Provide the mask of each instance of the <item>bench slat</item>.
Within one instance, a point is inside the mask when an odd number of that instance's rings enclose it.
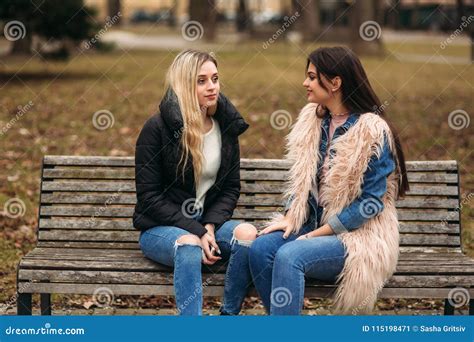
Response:
[[[121,180],[126,179],[135,180],[135,170],[131,168],[126,169],[122,168],[118,169],[83,169],[71,168],[67,169],[63,168],[43,169],[43,177],[47,179],[104,179]],[[407,172],[409,182],[432,183],[457,183],[457,175],[438,172]],[[252,171],[244,169],[241,169],[240,175],[241,180],[282,181],[286,180],[288,174],[287,171],[277,170],[262,170]]]
[[[44,282],[57,283],[77,283],[81,284],[94,283],[112,284],[163,285],[173,285],[173,272],[144,272],[139,270],[135,271],[108,271],[104,270],[96,271],[90,270],[86,271],[80,270],[74,270],[70,271],[62,270],[31,270],[21,269],[18,276],[20,281]],[[461,276],[452,271],[449,267],[440,267],[440,270],[436,272],[430,272],[427,267],[422,269],[416,268],[402,268],[402,270],[397,270],[394,276],[387,282],[386,287],[391,287],[408,286],[417,287],[425,285],[430,279],[432,283],[428,287],[441,287],[449,285],[455,285],[454,281],[460,281],[465,284],[469,284],[469,281],[474,281],[474,267],[471,266],[466,268],[466,274]],[[222,273],[204,273],[202,277],[204,282],[208,285],[213,286],[224,286],[224,281],[225,275]],[[403,274],[415,272],[419,273],[411,279],[406,279],[411,276]],[[309,278],[307,281],[309,288],[311,280]],[[436,281],[434,277],[439,277]]]
[[[79,250],[82,253],[65,253],[61,252],[51,253],[36,253],[25,256],[25,260],[35,261],[40,260],[81,261],[79,262],[90,261],[113,262],[122,261],[129,262],[140,259],[145,258],[143,254],[140,250],[117,250],[121,252],[117,252],[106,254],[99,254],[90,251],[96,251],[92,249],[85,250],[83,249]],[[474,265],[473,259],[466,257],[462,257],[455,255],[451,257],[437,258],[426,259],[428,258],[409,259],[400,257],[398,263],[399,266],[413,266],[433,268],[440,266],[458,267],[458,272],[463,273],[464,271],[463,266],[470,266]],[[37,268],[44,268],[40,263]],[[127,252],[134,252],[132,253],[125,253]],[[29,268],[32,268],[31,264]]]
[[[135,230],[131,219],[121,220],[114,219],[110,220],[97,218],[93,221],[81,218],[73,219],[46,219],[44,218],[40,220],[39,226],[40,228],[57,229],[80,229],[103,230]],[[416,233],[437,234],[442,233],[459,234],[459,224],[436,223],[418,222],[403,222],[400,223],[400,233]]]
[[[117,259],[117,258],[130,259],[136,257],[143,257],[143,252],[140,250],[134,250],[112,249],[107,250],[97,249],[78,249],[56,248],[49,248],[37,247],[28,253],[24,258],[37,257],[45,258],[56,257],[61,257],[59,258],[70,256],[76,258],[80,258],[83,260],[90,260],[87,258],[103,257]],[[460,252],[456,253],[436,253],[414,252],[402,252],[399,256],[399,261],[426,263],[428,261],[449,262],[447,263],[465,261],[472,262],[473,259],[465,255]]]
[[[51,293],[74,294],[93,294],[96,289],[103,286],[103,284],[81,284],[59,283],[32,283],[20,282],[19,287],[23,293]],[[443,299],[447,298],[452,288],[424,288],[389,287],[385,287],[378,294],[378,298],[439,298]],[[172,285],[139,285],[107,284],[107,287],[116,295],[155,295],[157,294],[174,296],[174,289]],[[305,288],[305,296],[309,297],[330,298],[336,287],[329,285],[314,285]],[[207,286],[203,288],[203,295],[207,296],[222,297],[224,290],[222,286]],[[249,291],[249,295],[253,296],[257,296],[256,290],[252,287]],[[471,298],[474,296],[474,289],[470,288],[469,291]]]
[[[97,253],[94,249],[82,250],[76,250],[80,253],[65,253],[63,248],[63,252],[34,253],[30,254],[24,258],[28,263],[23,263],[21,267],[31,269],[36,268],[41,269],[46,268],[43,261],[48,259],[51,263],[58,260],[57,268],[64,268],[61,262],[68,261],[84,264],[84,269],[88,269],[88,261],[99,262],[92,265],[103,265],[103,263],[114,265],[119,262],[120,267],[130,267],[130,271],[136,268],[150,267],[154,270],[171,272],[171,269],[158,264],[150,266],[150,261],[146,259],[141,251],[123,250],[118,250],[112,253]],[[404,271],[409,272],[408,267],[428,268],[423,272],[456,272],[462,274],[468,272],[468,269],[472,270],[474,266],[474,260],[466,256],[460,256],[454,255],[450,257],[430,258],[414,258],[400,257],[397,266],[406,268],[397,268],[400,272]],[[212,267],[212,272],[225,272],[225,262],[223,267]],[[438,267],[449,267],[450,270],[441,271]],[[464,268],[467,266],[471,268]],[[474,271],[470,272],[474,274]]]
[[[89,283],[130,284],[171,285],[173,280],[173,274],[161,272],[119,271],[108,271],[104,270],[96,271],[90,270],[86,271],[80,270],[69,271],[39,270],[26,270],[22,269],[19,273],[20,280],[34,280],[39,281]],[[474,281],[474,274],[469,274],[465,275],[439,274],[413,275],[396,274],[386,283],[385,287],[432,287],[457,286],[471,286]],[[225,273],[203,273],[202,279],[204,283],[214,286],[224,286]],[[307,279],[306,283],[306,287],[310,287],[321,283],[312,279]]]
[[[139,231],[102,231],[80,230],[62,230],[57,229],[49,231],[43,230],[39,232],[39,240],[45,241],[49,240],[58,241],[99,241],[122,242],[131,242],[138,241],[139,235]],[[460,239],[458,235],[454,236],[442,234],[404,234],[400,236],[400,245],[449,245],[460,246]]]
[[[134,166],[134,157],[89,156],[68,156],[46,155],[44,158],[44,165],[76,165],[99,166]],[[417,170],[421,170],[425,171],[432,170],[457,170],[457,164],[455,160],[443,160],[439,161],[406,161],[408,171]],[[241,158],[241,166],[252,168],[274,168],[289,167],[289,163],[281,159],[255,159]]]
[[[112,267],[105,267],[97,266],[97,270],[94,270],[96,263],[87,270],[80,269],[66,270],[55,270],[23,269],[19,271],[19,280],[25,280],[35,282],[40,282],[91,283],[128,284],[147,284],[170,285],[173,283],[173,273],[169,269],[165,272],[161,269],[156,268],[152,269],[137,265],[137,268],[129,269],[127,264],[120,265]],[[466,284],[469,280],[474,281],[474,265],[462,266],[462,272],[459,268],[447,266],[433,265],[433,267],[425,266],[398,266],[394,275],[386,286],[400,286],[397,278],[402,277],[407,277],[412,274],[416,274],[417,279],[409,280],[404,280],[403,286],[412,286],[417,287],[421,285],[419,281],[421,277],[457,277],[462,279]],[[203,273],[203,280],[207,285],[224,286],[224,279],[225,267],[217,273]],[[312,281],[307,278],[307,282]],[[122,271],[119,267],[123,267]]]
[[[104,169],[100,170],[94,169],[81,169],[71,168],[69,169],[44,169],[43,176],[46,179],[101,179],[122,180],[126,179],[133,180],[135,179],[135,174],[133,169]],[[407,172],[409,182],[418,183],[457,183],[458,179],[457,174],[451,174],[439,172]],[[241,169],[240,176],[242,181],[285,181],[288,175],[287,171],[277,170],[262,170],[252,171]]]
[[[136,196],[132,194],[116,194],[112,195],[102,194],[87,194],[65,193],[47,193],[42,196],[41,203],[54,204],[105,204],[109,205],[114,204],[127,204],[134,205],[136,202]],[[456,199],[433,197],[407,197],[396,202],[397,207],[402,208],[428,208],[453,209],[458,206],[458,200]],[[250,196],[242,195],[239,199],[237,206],[267,206],[278,207],[282,205],[282,201],[281,196]]]
[[[96,289],[103,286],[103,284],[81,284],[59,283],[32,283],[20,282],[19,287],[23,293],[51,293],[74,294],[93,294]],[[417,288],[385,287],[378,293],[378,298],[439,298],[443,299],[447,298],[452,288]],[[107,284],[107,287],[116,295],[155,295],[157,294],[174,296],[174,289],[172,285],[139,285]],[[305,288],[305,296],[309,297],[330,298],[335,290],[334,286],[329,285],[311,286]],[[223,297],[224,288],[220,286],[207,286],[202,289],[205,296]],[[256,290],[252,287],[249,291],[249,295],[253,296],[257,296]],[[468,289],[471,297],[474,296],[474,289]]]
[[[79,249],[93,249],[114,250],[118,249],[135,250],[140,250],[138,242],[101,242],[79,241],[43,241],[39,240],[37,246],[41,248],[56,248]],[[440,253],[450,253],[458,255],[462,252],[459,246],[400,246],[400,253],[415,253],[417,252],[429,254]]]
[[[86,248],[105,249],[120,249],[139,250],[139,246],[138,242],[105,242],[75,241],[44,241],[38,240],[37,247],[47,247],[70,248],[74,248],[81,249]]]
[[[90,181],[86,182],[82,181],[45,181],[42,183],[43,191],[55,191],[110,192],[131,192],[135,193],[135,183],[132,181]],[[421,183],[417,185],[410,184],[411,188],[407,195],[436,195],[457,196],[457,186],[447,186],[443,184],[435,184],[427,185],[428,183],[421,185]],[[241,193],[260,194],[282,194],[282,183],[277,182],[265,183],[252,183],[242,182],[241,187]]]
[[[119,217],[128,218],[133,216],[134,207],[115,207],[99,206],[95,207],[91,206],[86,207],[64,206],[53,206],[40,206],[40,215],[45,216],[76,216],[89,217],[93,220],[93,217]],[[438,210],[434,211],[402,209],[397,209],[399,220],[404,221],[408,220],[415,221],[459,221],[459,211],[453,211]],[[267,219],[276,211],[265,209],[260,210],[254,209],[238,209],[234,211],[233,219]]]

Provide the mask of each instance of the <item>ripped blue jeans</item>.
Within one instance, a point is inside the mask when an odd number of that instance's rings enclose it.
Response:
[[[182,236],[191,234],[182,228],[170,226],[158,226],[141,232],[139,240],[140,247],[145,256],[154,261],[174,268],[174,287],[177,309],[180,315],[201,315],[203,299],[202,292],[203,287],[201,270],[202,264],[202,249],[199,245],[185,244],[180,244],[176,241]],[[225,277],[225,284],[223,304],[220,310],[221,314],[236,315],[240,312],[243,301],[252,282],[248,262],[248,250],[252,241],[234,239],[234,230],[242,222],[234,220],[228,220],[215,232],[215,238],[221,252],[222,261],[229,261]],[[197,217],[198,222],[202,217]]]

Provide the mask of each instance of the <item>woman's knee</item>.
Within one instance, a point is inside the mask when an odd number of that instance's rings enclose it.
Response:
[[[186,234],[178,238],[175,243],[175,264],[178,259],[180,263],[191,264],[200,264],[202,257],[202,247],[200,239],[195,235],[190,234]]]
[[[176,240],[176,244],[177,246],[188,245],[196,245],[200,247],[201,247],[201,241],[199,237],[193,234],[187,234],[181,236]]]
[[[246,223],[241,223],[234,229],[233,236],[235,240],[237,243],[242,245],[249,246],[253,243],[257,236],[257,230],[252,224]]]

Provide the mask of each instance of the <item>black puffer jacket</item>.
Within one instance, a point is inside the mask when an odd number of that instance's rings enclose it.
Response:
[[[236,206],[240,192],[240,155],[238,138],[249,126],[229,100],[223,94],[219,95],[217,107],[214,116],[220,126],[222,137],[221,162],[215,183],[206,194],[201,223],[191,218],[183,210],[186,205],[184,201],[196,198],[196,192],[191,155],[184,174],[184,180],[180,169],[177,174],[177,168],[182,149],[180,141],[183,130],[183,119],[176,96],[173,91],[169,91],[160,104],[160,112],[147,120],[137,140],[135,158],[135,175],[137,202],[133,218],[134,228],[144,230],[157,226],[174,226],[182,228],[200,237],[206,233],[205,223],[213,223],[217,229],[226,221],[230,219]]]

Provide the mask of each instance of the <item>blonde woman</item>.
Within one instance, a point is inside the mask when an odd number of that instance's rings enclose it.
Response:
[[[249,255],[251,271],[256,288],[268,312],[275,315],[296,315],[302,311],[306,277],[328,282],[336,282],[338,286],[335,296],[335,307],[339,313],[369,313],[374,305],[379,291],[396,269],[399,249],[399,234],[395,201],[399,195],[403,196],[408,187],[404,156],[398,135],[385,114],[385,110],[370,84],[359,58],[349,49],[342,47],[318,48],[308,56],[306,67],[306,78],[303,85],[306,89],[308,103],[302,110],[287,140],[287,158],[292,164],[285,194],[288,199],[285,214],[278,217],[262,231],[251,247]]]
[[[190,50],[178,54],[167,72],[167,90],[160,104],[160,111],[146,122],[139,136],[136,146],[136,185],[137,201],[133,220],[135,228],[141,230],[139,242],[144,255],[154,261],[174,268],[174,285],[177,309],[181,315],[202,315],[202,289],[201,264],[211,265],[219,261],[229,261],[225,281],[225,292],[220,314],[238,314],[251,280],[248,264],[248,250],[251,243],[256,237],[256,229],[251,225],[230,219],[236,206],[240,191],[240,158],[238,136],[247,129],[248,125],[230,101],[221,93],[216,59],[208,53]]]

